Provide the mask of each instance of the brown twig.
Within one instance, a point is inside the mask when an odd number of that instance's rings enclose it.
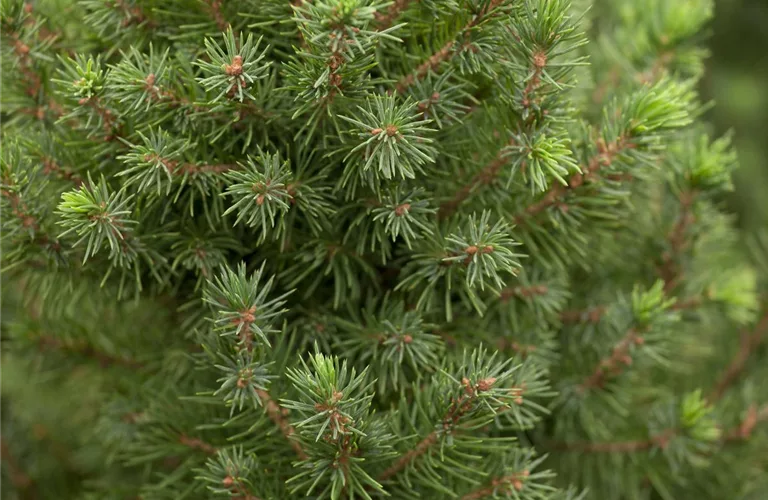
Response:
[[[766,313],[758,323],[754,330],[742,333],[740,348],[726,369],[720,377],[714,388],[707,398],[708,402],[713,403],[721,399],[726,390],[738,379],[744,370],[751,353],[764,341],[768,330],[768,313]]]
[[[564,323],[598,323],[609,308],[604,305],[600,305],[581,310],[568,310],[560,312],[560,320]],[[706,297],[695,296],[676,301],[669,309],[677,311],[695,309],[704,304]]]
[[[537,346],[532,344],[522,344],[518,342],[508,339],[502,338],[497,341],[497,346],[500,351],[504,351],[509,349],[525,358],[535,351],[537,350]]]
[[[455,54],[456,40],[450,40],[412,72],[400,79],[396,84],[395,89],[397,93],[402,93],[415,83],[421,80],[431,71],[435,70],[444,62],[452,58]],[[483,20],[494,12],[505,0],[490,0],[486,8],[471,19],[464,27],[460,33],[464,34],[476,26]]]
[[[610,165],[622,152],[635,147],[626,137],[622,136],[609,143],[605,143],[602,139],[597,141],[598,153],[591,158],[586,166],[582,168],[582,173],[571,176],[566,186],[556,182],[542,198],[522,210],[514,219],[517,224],[523,223],[529,218],[537,215],[550,207],[559,203],[561,198],[570,190],[578,188],[587,181],[593,181],[598,178],[600,169]]]
[[[223,32],[227,31],[230,25],[224,18],[221,12],[221,0],[204,0],[207,5],[215,23],[218,29]]]
[[[217,448],[209,444],[198,438],[194,438],[190,437],[185,434],[181,434],[179,438],[179,442],[183,445],[187,447],[192,449],[201,451],[209,455],[213,455],[217,453]]]
[[[495,158],[490,162],[470,180],[470,182],[457,191],[451,199],[442,203],[439,208],[438,217],[445,218],[455,213],[458,208],[470,195],[476,188],[493,183],[498,176],[501,169],[508,161],[506,155],[504,155],[504,147],[497,154]],[[515,143],[512,139],[506,146],[510,146]]]
[[[529,297],[544,295],[548,293],[549,289],[546,285],[533,285],[531,286],[524,286],[508,287],[501,290],[500,297],[500,301],[506,302],[515,297],[522,298],[531,298]]]
[[[133,25],[138,25],[145,24],[147,27],[152,28],[156,27],[156,23],[147,17],[141,8],[135,5],[133,6],[126,5],[125,0],[112,0],[112,7],[121,10],[126,15],[121,24],[125,27]]]
[[[680,212],[677,221],[668,235],[669,249],[662,257],[662,264],[659,270],[659,275],[664,281],[664,290],[665,294],[670,294],[678,285],[682,277],[682,270],[680,265],[677,261],[689,246],[691,242],[687,234],[690,228],[695,223],[695,218],[692,209],[696,193],[691,191],[681,193],[680,198]]]
[[[468,379],[464,378],[462,382],[464,389],[460,396],[453,400],[442,421],[442,427],[446,430],[452,429],[465,414],[470,411],[478,393],[489,390],[497,380],[493,378],[480,380],[473,386]],[[433,431],[424,438],[410,451],[404,454],[379,476],[379,481],[386,481],[401,471],[417,458],[427,452],[432,446],[436,444],[440,436],[439,431]],[[522,389],[515,389],[515,394],[518,402],[522,403]]]
[[[492,479],[489,485],[471,492],[461,497],[461,500],[477,500],[503,492],[510,492],[514,490],[518,492],[522,491],[525,485],[526,480],[530,474],[530,470],[523,470],[523,471]]]
[[[259,388],[256,392],[263,405],[268,416],[281,431],[288,441],[300,459],[305,461],[308,457],[300,443],[291,437],[295,434],[295,430],[287,418],[287,409],[281,408],[279,404],[273,400],[268,392]]]
[[[560,313],[560,320],[564,323],[591,323],[595,324],[600,321],[607,310],[607,306],[601,305],[582,310],[567,310]]]
[[[664,448],[668,445],[671,439],[676,436],[678,431],[675,429],[668,429],[646,439],[625,441],[607,442],[591,442],[587,441],[554,443],[551,448],[556,450],[598,453],[631,453],[641,451],[645,451],[655,447]]]
[[[609,379],[618,376],[623,370],[625,366],[629,366],[632,362],[631,349],[634,346],[639,346],[644,344],[644,339],[639,331],[632,327],[614,347],[611,354],[601,360],[590,376],[588,376],[584,382],[578,386],[578,391],[583,392],[592,388],[602,388]]]
[[[768,419],[768,403],[760,408],[753,404],[748,409],[745,417],[738,426],[723,433],[722,438],[724,442],[744,441],[750,438],[757,424]]]
[[[375,17],[378,31],[382,31],[392,26],[394,22],[400,15],[408,7],[412,0],[394,0],[394,2],[390,5],[385,13],[376,12]]]
[[[77,354],[97,361],[101,367],[120,366],[135,369],[143,368],[143,363],[133,359],[112,355],[98,350],[94,347],[86,342],[66,342],[49,335],[41,335],[36,339],[39,347],[43,349],[57,350]]]
[[[205,164],[183,163],[178,161],[160,157],[153,154],[148,154],[143,159],[148,162],[159,161],[170,174],[181,176],[189,174],[192,175],[204,173],[223,173],[237,168],[237,165],[231,164]]]
[[[21,467],[4,439],[0,439],[0,459],[5,466],[10,480],[13,486],[19,493],[23,493],[22,498],[33,499],[37,497],[34,488],[34,483],[32,479]]]
[[[60,178],[74,183],[74,184],[79,186],[83,181],[82,177],[68,168],[62,167],[56,163],[55,159],[48,157],[42,157],[43,169],[43,173],[48,174],[54,174]]]

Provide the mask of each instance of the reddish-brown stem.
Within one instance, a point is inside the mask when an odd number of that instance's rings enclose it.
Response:
[[[526,219],[537,215],[550,207],[558,204],[563,196],[571,190],[579,187],[588,181],[597,180],[600,169],[609,165],[624,151],[635,147],[626,137],[621,136],[614,141],[606,144],[603,140],[597,140],[597,152],[582,169],[582,173],[571,176],[566,186],[556,182],[542,198],[522,210],[514,219],[517,224],[524,223]]]
[[[538,50],[533,53],[533,63],[532,68],[533,72],[523,91],[522,102],[523,106],[527,109],[531,106],[534,94],[541,84],[541,76],[547,63],[547,56],[545,52]]]
[[[194,450],[198,450],[203,452],[209,455],[213,455],[217,453],[218,449],[198,438],[194,438],[190,437],[183,433],[179,438],[179,442],[183,445]]]
[[[490,162],[465,185],[457,191],[451,199],[440,204],[438,215],[441,218],[445,218],[455,213],[458,208],[471,194],[477,188],[484,185],[490,185],[498,176],[501,169],[508,162],[507,158],[504,154],[504,149],[502,148],[491,162]],[[507,146],[513,145],[514,141],[510,140]]]
[[[560,320],[564,323],[598,323],[602,318],[609,307],[601,305],[582,310],[567,310],[560,313]],[[685,310],[695,309],[703,304],[706,299],[703,297],[696,296],[685,299],[679,300],[672,305],[669,309],[678,311]]]
[[[37,343],[41,350],[55,350],[72,353],[92,359],[98,362],[101,367],[122,366],[134,369],[139,369],[144,366],[141,362],[131,359],[112,355],[98,350],[86,342],[67,342],[49,335],[43,335],[37,338]]]
[[[585,452],[596,453],[630,453],[649,450],[655,447],[664,448],[668,445],[671,439],[677,435],[678,431],[675,429],[668,429],[643,440],[639,440],[608,442],[588,442],[590,441],[557,443],[552,446],[556,450]]]
[[[227,30],[229,26],[229,24],[224,18],[221,12],[221,0],[205,0],[209,10],[218,29],[223,32]]]
[[[461,497],[461,500],[479,500],[499,493],[515,491],[519,492],[523,490],[526,480],[531,473],[527,470],[492,479],[489,485],[471,492]]]
[[[146,22],[147,27],[155,27],[156,25],[152,20],[148,19],[143,11],[137,6],[127,6],[124,0],[112,0],[112,6],[117,9],[122,10],[126,17],[122,21],[122,26],[139,25]]]
[[[450,40],[412,72],[400,79],[396,84],[395,89],[397,93],[402,93],[415,83],[423,79],[431,71],[435,71],[442,63],[451,59],[455,54],[456,40]],[[491,0],[483,11],[480,12],[469,21],[460,32],[462,35],[466,33],[477,25],[488,16],[494,13],[495,9],[505,0]]]
[[[499,350],[503,351],[509,349],[520,355],[524,358],[529,355],[537,349],[536,345],[530,344],[520,344],[519,342],[506,339],[502,338],[497,341],[497,346]]]
[[[662,264],[659,270],[659,275],[664,281],[664,290],[666,294],[670,294],[678,285],[682,277],[682,270],[678,260],[690,244],[690,240],[687,233],[695,221],[695,217],[693,213],[692,208],[695,198],[695,192],[683,192],[680,196],[680,212],[677,221],[670,232],[668,237],[669,249],[662,257]]]
[[[98,114],[102,121],[103,128],[106,135],[105,140],[108,141],[112,141],[116,140],[120,137],[120,133],[117,127],[117,120],[112,111],[105,107],[97,96],[93,96],[89,98],[83,98],[78,101],[78,104],[82,106],[87,106],[93,109]]]
[[[147,155],[144,161],[159,161],[166,169],[171,174],[181,176],[189,174],[191,175],[203,173],[222,173],[237,168],[237,165],[231,164],[203,164],[183,163],[178,161],[160,157],[156,155]]]
[[[390,5],[385,13],[376,13],[375,16],[378,30],[384,30],[392,26],[394,22],[407,7],[408,7],[412,0],[394,0],[394,2]]]
[[[452,400],[451,404],[442,421],[442,429],[449,430],[458,424],[459,420],[472,408],[472,404],[476,398],[478,393],[489,390],[496,381],[495,378],[479,380],[474,386],[465,378],[461,380],[464,389],[460,396]],[[379,481],[386,481],[401,471],[417,458],[427,452],[432,446],[436,444],[440,436],[439,431],[433,431],[424,438],[410,451],[404,454],[379,476]],[[516,401],[522,402],[522,389],[515,388]]]
[[[583,310],[568,310],[560,313],[560,320],[564,323],[598,323],[602,318],[608,307],[600,305]]]
[[[515,297],[522,298],[528,298],[547,294],[549,290],[546,285],[533,285],[531,286],[527,286],[508,287],[501,290],[500,297],[501,301],[506,302]]]
[[[744,441],[750,438],[757,424],[768,419],[768,405],[765,405],[760,408],[753,404],[748,409],[745,417],[738,426],[723,433],[722,438],[724,442]]]
[[[287,418],[287,409],[281,408],[278,403],[273,400],[268,392],[259,388],[256,392],[269,417],[280,430],[296,453],[300,460],[306,460],[308,457],[299,442],[291,438],[296,431]]]
[[[631,350],[632,346],[639,346],[644,343],[644,339],[637,329],[631,328],[625,335],[613,348],[611,354],[600,361],[592,373],[578,388],[580,392],[584,392],[592,388],[602,388],[608,380],[621,374],[624,368],[632,363]]]
[[[711,404],[721,399],[726,390],[738,379],[744,370],[751,354],[765,339],[768,328],[768,313],[766,313],[751,332],[743,332],[741,338],[741,345],[739,350],[721,376],[707,399]]]
[[[80,185],[83,180],[79,175],[68,168],[64,168],[57,164],[55,160],[49,157],[42,157],[43,169],[43,173],[48,174],[53,174],[62,179],[75,183],[76,185]]]
[[[22,498],[26,498],[33,499],[37,497],[34,491],[34,483],[32,479],[21,467],[4,439],[0,439],[0,459],[7,470],[8,476],[12,484],[16,491],[22,494]]]

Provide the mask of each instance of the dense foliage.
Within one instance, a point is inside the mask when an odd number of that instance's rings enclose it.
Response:
[[[738,232],[722,203],[737,161],[728,136],[715,136],[701,117],[707,108],[695,92],[706,55],[703,35],[713,14],[710,0],[599,0],[592,6],[581,0],[80,0],[2,1],[2,231],[3,315],[2,489],[7,498],[163,499],[228,497],[241,499],[506,498],[522,500],[768,498],[766,340],[768,317],[761,298],[768,277],[767,240]]]

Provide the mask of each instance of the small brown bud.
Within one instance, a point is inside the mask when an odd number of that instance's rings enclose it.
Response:
[[[225,65],[224,69],[226,74],[230,76],[240,76],[243,71],[243,60],[241,55],[237,55],[232,58],[232,63],[228,65]]]
[[[477,253],[479,247],[472,245],[465,249],[465,253],[469,255],[473,255]]]
[[[374,135],[378,135],[384,131],[380,128],[375,128],[371,130],[371,134]]]
[[[546,66],[547,60],[547,56],[543,51],[538,51],[533,54],[533,62],[534,66],[538,69],[542,69]]]
[[[413,337],[409,334],[407,334],[403,336],[403,342],[406,344],[411,344],[413,341]]]
[[[247,388],[248,382],[247,380],[243,378],[239,378],[237,381],[237,387],[241,389]]]
[[[520,405],[524,404],[523,403],[523,398],[519,396],[514,399],[515,404]]]
[[[265,199],[264,195],[261,194],[257,196],[256,201],[257,205],[262,206],[265,200]]]
[[[398,128],[394,125],[388,125],[385,130],[386,130],[387,136],[392,137],[398,134]]]
[[[494,247],[491,245],[487,245],[482,249],[481,253],[485,254],[489,254],[493,252],[494,251]]]
[[[490,378],[483,379],[477,382],[477,387],[479,391],[488,391],[493,385],[496,381],[497,379],[493,377],[488,377]]]
[[[403,203],[405,204],[398,205],[395,209],[395,214],[400,217],[408,213],[411,207],[412,206],[408,203]]]
[[[233,485],[235,481],[233,477],[228,475],[223,479],[222,484],[227,487],[229,487]]]
[[[512,483],[513,486],[516,491],[521,491],[523,488],[523,483],[519,479],[515,479]]]

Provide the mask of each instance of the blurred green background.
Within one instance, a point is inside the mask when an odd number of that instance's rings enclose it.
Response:
[[[702,84],[702,97],[715,100],[715,106],[708,113],[717,133],[722,134],[730,130],[735,131],[734,142],[739,153],[740,167],[735,176],[735,190],[730,199],[732,205],[739,215],[742,225],[748,230],[755,230],[760,227],[768,228],[768,0],[716,0],[716,8],[709,45],[712,55],[707,65],[707,72]]]

